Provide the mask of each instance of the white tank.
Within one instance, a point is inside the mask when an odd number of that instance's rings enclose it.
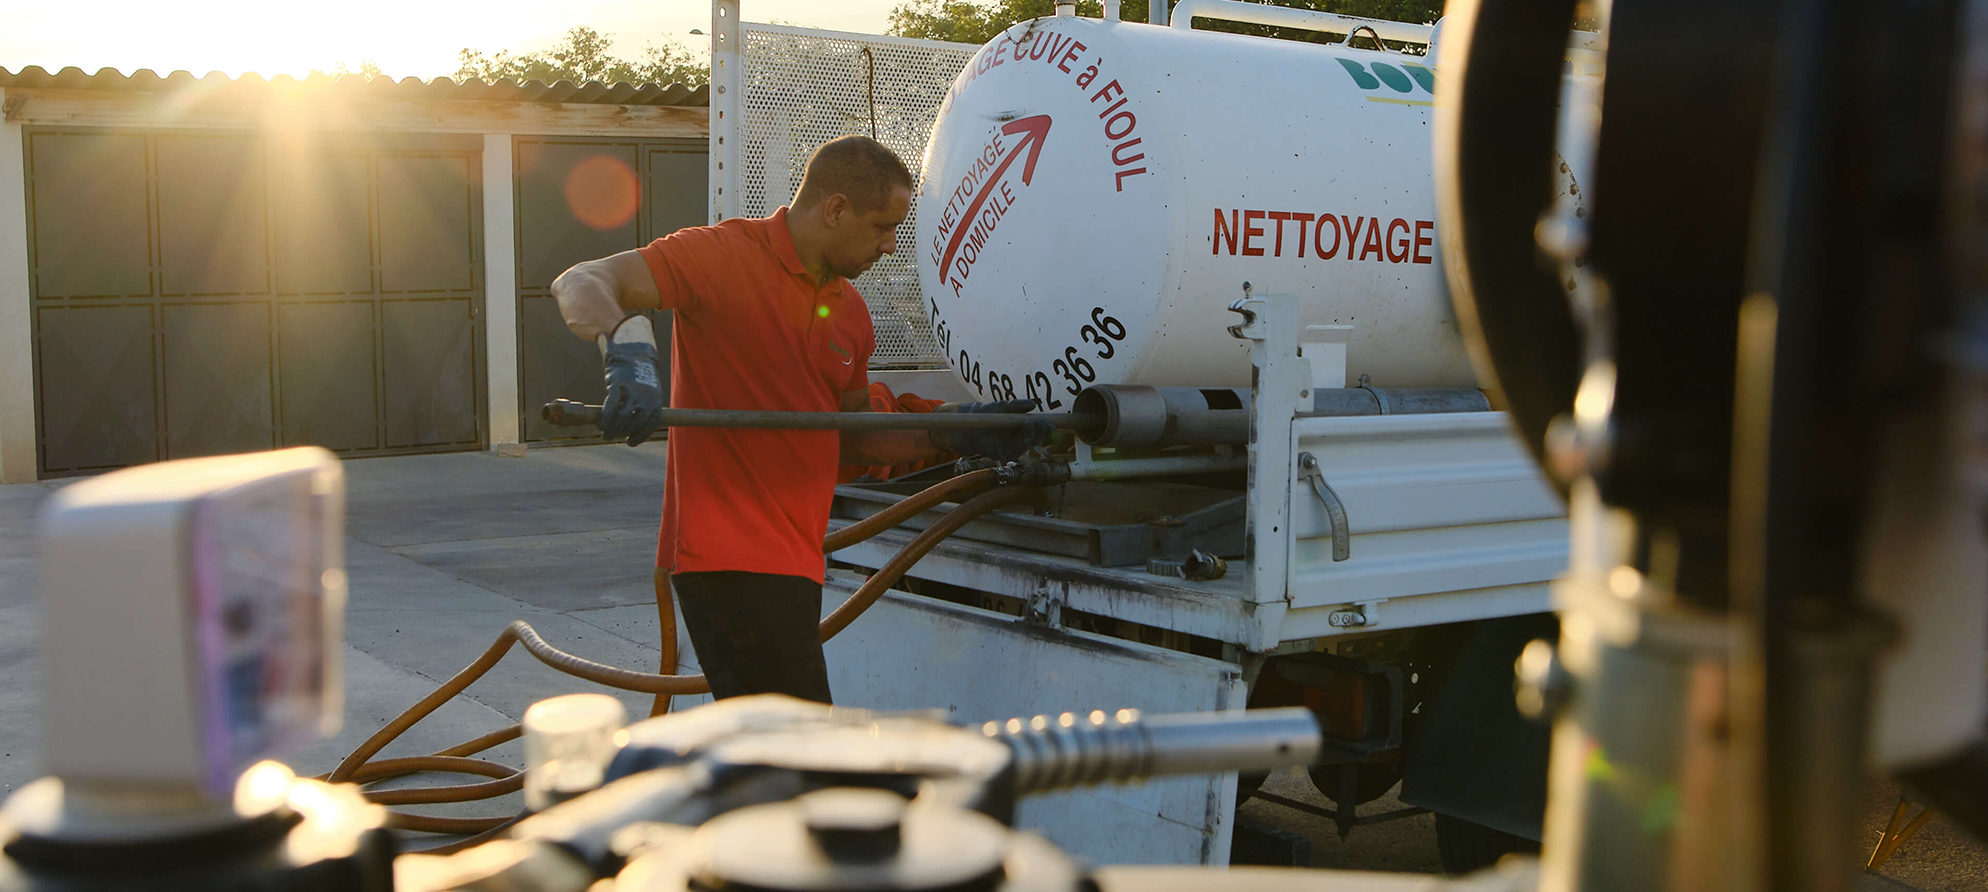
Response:
[[[917,213],[918,268],[940,346],[965,381],[985,397],[1039,397],[1055,409],[1091,382],[1187,386],[1248,386],[1249,349],[1225,330],[1240,318],[1226,310],[1248,281],[1259,294],[1300,294],[1303,323],[1351,325],[1347,373],[1390,388],[1475,385],[1448,296],[1439,255],[1431,164],[1434,72],[1428,57],[1077,17],[1051,17],[1015,25],[978,53],[948,92],[927,151]]]

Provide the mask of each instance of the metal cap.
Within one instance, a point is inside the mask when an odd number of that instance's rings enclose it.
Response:
[[[901,821],[907,806],[906,800],[894,793],[881,789],[835,788],[808,795],[800,800],[802,814],[808,830],[820,847],[836,861],[873,860],[890,856],[898,850],[902,841]]]
[[[886,790],[856,788],[831,788],[810,793],[792,801],[737,809],[706,823],[693,837],[693,875],[699,888],[785,892],[856,892],[860,890],[994,889],[1008,845],[1008,829],[987,816],[952,805],[906,800]]]
[[[594,693],[564,695],[539,701],[526,710],[522,723],[527,766],[525,792],[528,807],[536,811],[599,787],[604,782],[607,767],[616,754],[615,736],[626,722],[626,709],[612,696]]]

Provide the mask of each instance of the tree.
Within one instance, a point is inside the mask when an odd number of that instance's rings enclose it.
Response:
[[[676,42],[644,48],[640,61],[631,61],[611,55],[612,39],[588,27],[575,27],[554,47],[543,52],[520,54],[500,51],[492,55],[466,48],[459,52],[460,65],[453,78],[460,81],[478,78],[488,81],[508,79],[519,81],[539,80],[549,83],[561,80],[699,85],[709,82],[709,65],[700,55]]]
[[[358,71],[351,71],[343,61],[338,62],[333,70],[328,72],[318,69],[311,69],[308,76],[312,77],[321,76],[337,77],[356,76],[368,81],[384,76],[382,70],[372,59],[364,59]]]
[[[1013,23],[1053,14],[1054,0],[907,0],[890,12],[890,34],[976,44],[987,43]],[[1316,10],[1354,16],[1429,24],[1442,14],[1443,0],[1274,0],[1275,5]],[[1206,21],[1205,29],[1325,43],[1340,42],[1341,36],[1301,30],[1269,27],[1222,21]],[[1149,14],[1148,0],[1125,0],[1121,4],[1121,19],[1145,22]],[[1102,14],[1101,0],[1078,0],[1077,14],[1095,17]]]

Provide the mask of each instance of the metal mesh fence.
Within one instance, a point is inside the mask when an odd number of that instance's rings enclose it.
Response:
[[[742,23],[741,108],[738,123],[739,214],[748,217],[765,216],[792,199],[813,147],[846,134],[870,134],[896,152],[917,177],[940,104],[953,80],[979,48],[971,45]],[[870,310],[876,337],[872,367],[943,364],[922,299],[915,262],[915,210],[899,230],[899,248],[855,281]]]

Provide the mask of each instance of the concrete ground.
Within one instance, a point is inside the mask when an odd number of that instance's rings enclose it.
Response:
[[[524,618],[557,646],[609,664],[653,670],[659,657],[651,572],[665,450],[658,444],[632,449],[616,446],[535,449],[519,460],[478,453],[356,460],[345,464],[349,492],[347,554],[351,593],[345,639],[346,718],[341,733],[288,759],[301,774],[325,773],[368,735],[475,659],[512,619]],[[33,520],[41,503],[64,482],[55,482],[0,487],[0,671],[15,681],[0,692],[0,790],[10,791],[39,775],[39,624]],[[387,756],[424,754],[509,725],[537,698],[589,688],[514,650],[493,672],[386,749]],[[1340,840],[1326,819],[1256,800],[1242,806],[1242,817],[1310,840],[1314,866],[1431,873],[1440,867],[1429,815],[1355,829],[1350,841]],[[1988,851],[1937,818],[1860,890],[1988,890]],[[1897,794],[1884,784],[1873,783],[1860,818],[1862,855],[1890,815]],[[1323,806],[1325,802],[1299,774],[1270,777],[1264,789]],[[472,806],[434,806],[426,812],[455,815],[512,814],[520,806],[516,796]],[[507,764],[522,764],[520,746],[512,742],[486,756]],[[620,694],[632,716],[647,715],[648,697]],[[1363,814],[1401,807],[1391,796],[1362,808]]]

